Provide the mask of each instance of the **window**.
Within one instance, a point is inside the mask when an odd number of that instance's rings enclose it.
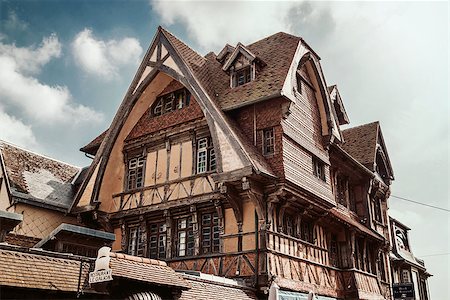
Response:
[[[176,256],[182,257],[183,256],[190,256],[194,255],[194,241],[193,230],[192,217],[188,217],[184,218],[178,219],[177,224],[177,231],[176,240],[177,238]]]
[[[211,137],[206,137],[198,140],[197,143],[197,165],[196,163],[197,174],[204,173],[208,171],[214,171],[216,168],[216,157],[212,143]]]
[[[161,259],[166,258],[166,234],[167,228],[165,223],[157,223],[149,225],[149,257],[153,259]]]
[[[325,165],[322,161],[315,157],[313,157],[313,172],[316,177],[319,178],[324,181],[326,180],[325,173]]]
[[[283,217],[283,232],[288,235],[295,237],[297,237],[298,236],[296,227],[296,223],[294,217],[290,214],[285,213]]]
[[[332,233],[330,241],[329,253],[329,257],[331,265],[335,267],[339,267],[338,258],[338,248],[337,237],[334,233],[333,235]]]
[[[346,207],[347,207],[348,203],[347,204],[348,192],[348,181],[347,177],[343,176],[339,176],[338,175],[337,180],[336,199],[338,203]]]
[[[376,199],[378,198],[372,200],[372,206],[375,219],[377,222],[382,223],[382,213],[380,199]]]
[[[380,253],[378,260],[378,268],[380,279],[383,281],[387,281],[386,278],[385,263],[384,258],[384,254],[382,253]]]
[[[349,190],[348,188],[349,194],[349,209],[354,212],[356,213],[356,202],[355,187],[353,186],[349,186]]]
[[[188,106],[190,102],[190,92],[186,89],[181,89],[164,95],[157,98],[156,103],[153,108],[153,116],[159,116],[168,113],[174,110],[182,109],[184,107]]]
[[[201,237],[202,241],[201,244],[202,249],[202,253],[215,253],[220,251],[219,223],[219,219],[217,213],[203,213],[201,220]]]
[[[297,90],[299,94],[302,94],[302,77],[300,73],[300,70],[297,70],[296,76],[297,82]]]
[[[235,74],[235,86],[239,86],[249,82],[251,81],[251,66],[248,66],[236,71]]]
[[[143,236],[142,232],[139,227],[133,227],[129,229],[128,242],[128,251],[127,251],[129,255],[141,256],[145,253],[143,253],[144,249],[143,240]]]
[[[410,283],[411,281],[410,277],[410,273],[409,270],[405,269],[402,269],[401,276],[401,282],[404,283]]]
[[[73,244],[63,243],[63,247],[62,252],[65,253],[71,253],[75,255],[85,256],[90,257],[96,257],[97,255],[98,249],[96,248],[87,247],[84,245],[79,245]]]
[[[263,135],[263,154],[266,155],[270,155],[274,154],[275,140],[274,133],[274,129],[272,128],[267,128],[269,129],[265,129],[262,131]]]
[[[301,239],[310,243],[314,243],[314,226],[311,221],[302,220],[301,225]]]
[[[143,157],[138,157],[130,159],[128,162],[127,186],[128,191],[129,190],[142,187],[144,183],[144,173],[145,157],[141,156]]]

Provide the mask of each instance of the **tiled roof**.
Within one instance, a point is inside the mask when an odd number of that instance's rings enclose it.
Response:
[[[225,299],[242,300],[253,300],[257,299],[254,291],[248,288],[237,285],[222,284],[218,282],[197,278],[194,276],[184,275],[184,277],[189,284],[191,285],[191,289],[183,291],[179,300],[221,300]]]
[[[28,253],[21,248],[18,248],[2,246],[0,250],[0,264],[1,268],[0,275],[0,286],[5,286],[25,288],[51,290],[56,291],[77,292],[79,286],[80,260],[56,257],[52,257],[47,254]],[[81,274],[80,287],[83,287],[89,271],[90,262],[83,262],[82,270]]]
[[[190,287],[188,283],[177,273],[164,262],[152,259],[144,258],[118,253],[110,252],[110,269],[111,267],[113,277],[119,277],[141,281],[157,285],[175,287],[184,289]]]
[[[80,147],[80,151],[93,155],[95,155],[102,142],[105,137],[108,130],[109,129],[107,129],[94,139],[86,145],[81,148]]]
[[[203,66],[206,61],[206,59],[192,49],[184,43],[182,42],[172,34],[163,28],[160,29],[167,38],[172,45],[176,48],[178,53],[181,57],[188,65],[189,67],[194,68],[197,66]]]
[[[372,171],[374,171],[374,166],[376,154],[376,148],[378,136],[379,126],[379,121],[347,129],[342,131],[344,138],[344,142],[341,147],[354,158],[366,167]]]
[[[279,94],[282,88],[299,42],[300,38],[286,33],[280,32],[253,43],[246,46],[246,48],[257,56],[258,60],[263,62],[263,66],[257,72],[255,80],[244,85],[234,88],[230,88],[230,79],[229,74],[222,70],[222,65],[216,58],[215,54],[211,52],[204,57],[196,52],[165,29],[161,28],[161,30],[164,35],[174,47],[176,51],[191,70],[195,77],[206,91],[211,99],[216,102],[221,109],[228,110],[249,104],[263,97]],[[135,128],[126,139],[130,140],[158,130],[153,126],[148,125],[150,114],[145,113]],[[91,154],[95,154],[106,134],[106,130],[91,142],[79,150]],[[263,158],[259,157],[256,162],[261,168],[261,170],[269,174],[273,174]],[[244,145],[247,151],[253,153],[260,153],[251,149],[250,150],[248,145]],[[173,115],[178,112],[172,112]]]
[[[247,103],[251,103],[260,98],[272,95],[281,91],[298,45],[300,38],[283,32],[280,32],[246,46],[259,59],[264,62],[264,66],[256,74],[255,80],[239,87],[231,88],[228,74],[221,70],[221,66],[217,61],[212,63],[214,72],[218,72],[217,66],[221,72],[221,76],[214,79],[214,88],[219,95],[217,100],[223,110],[227,110],[244,105]]]
[[[337,219],[341,222],[343,222],[356,228],[361,232],[371,236],[379,240],[383,240],[384,239],[381,235],[369,228],[359,222],[359,220],[355,220],[350,214],[349,212],[335,207],[330,210],[331,214]]]
[[[0,148],[11,190],[11,195],[19,200],[26,201],[31,204],[52,208],[67,209],[70,205],[73,199],[73,190],[71,182],[80,170],[80,168],[34,153],[2,141],[0,141]]]

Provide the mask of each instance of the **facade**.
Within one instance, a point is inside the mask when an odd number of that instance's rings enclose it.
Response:
[[[109,128],[80,150],[93,157],[92,165],[82,169],[50,162],[3,143],[2,170],[6,189],[0,180],[0,210],[9,212],[0,215],[3,226],[2,236],[10,244],[17,244],[12,237],[23,240],[28,236],[18,229],[29,219],[36,222],[38,214],[28,219],[20,205],[38,206],[42,214],[53,212],[55,206],[60,214],[51,228],[23,246],[76,254],[74,268],[79,268],[79,276],[64,296],[80,296],[80,291],[86,291],[86,297],[162,299],[223,299],[227,296],[237,299],[393,299],[391,287],[408,262],[393,245],[393,220],[388,218],[388,201],[393,172],[379,122],[375,122],[347,129],[340,128],[350,122],[337,86],[328,86],[320,65],[320,58],[303,39],[284,33],[278,33],[251,44],[226,45],[219,54],[200,55],[160,26]],[[107,284],[87,284],[88,272],[93,272],[96,249],[106,245],[113,249],[108,255],[114,280]],[[0,244],[0,260],[11,252],[24,253],[28,248]],[[26,181],[23,191],[31,201],[18,200],[14,178]],[[410,265],[410,272],[417,271],[418,287],[427,274],[419,265]],[[70,255],[39,250],[42,256],[72,259]],[[16,288],[24,288],[18,282],[7,285],[11,295],[20,295]],[[31,160],[15,168],[11,162],[24,160],[29,156]],[[16,154],[16,159],[8,160],[8,151]],[[61,186],[65,192],[52,195]],[[36,183],[36,188],[30,190],[30,183]]]
[[[387,202],[393,172],[378,122],[342,131],[340,126],[349,122],[340,94],[336,86],[328,87],[321,69],[319,56],[300,38],[284,33],[278,33],[249,45],[225,46],[219,54],[210,53],[203,57],[160,27],[109,129],[81,150],[95,156],[71,211],[92,224],[96,214],[98,227],[115,233],[116,239],[112,250],[166,261],[173,269],[196,271],[240,280],[257,289],[260,297],[267,297],[271,287],[298,293],[298,297],[310,293],[334,299],[390,299],[389,238]]]
[[[411,229],[394,218],[390,218],[391,228],[391,240],[392,248],[391,259],[393,293],[395,299],[415,299],[426,300],[430,299],[427,279],[431,276],[426,270],[424,261],[414,256],[412,251],[408,231]]]

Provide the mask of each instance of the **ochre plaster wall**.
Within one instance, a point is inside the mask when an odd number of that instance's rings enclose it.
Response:
[[[157,97],[170,82],[173,79],[164,73],[159,73],[144,91],[132,109],[119,134],[112,149],[105,171],[101,185],[99,196],[99,200],[101,201],[100,210],[109,211],[113,206],[111,205],[112,195],[122,192],[123,188],[125,171],[123,152],[124,141],[125,139],[141,117],[153,103]]]
[[[14,212],[18,213],[23,215],[23,222],[14,228],[13,233],[16,234],[32,237],[39,238],[41,239],[46,237],[56,228],[63,223],[73,224],[77,224],[76,217],[66,216],[61,212],[54,211],[50,210],[25,204],[16,204],[14,208]]]
[[[3,173],[1,166],[0,167],[0,210],[4,211],[8,208],[10,204],[7,190],[6,179]]]

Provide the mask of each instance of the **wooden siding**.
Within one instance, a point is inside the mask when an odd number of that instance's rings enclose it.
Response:
[[[322,134],[321,121],[318,104],[314,92],[310,86],[303,81],[301,85],[302,93],[295,92],[297,102],[290,105],[290,113],[287,118],[283,119],[281,123],[284,133],[301,146],[309,151],[328,164],[329,164],[328,154],[323,145]],[[302,68],[302,75],[309,78],[307,72]]]
[[[325,181],[317,177],[313,173],[313,156],[287,137],[283,137],[283,154],[284,158],[283,161],[286,180],[290,181],[300,187],[326,200],[335,203],[331,188],[329,166],[325,164]]]

